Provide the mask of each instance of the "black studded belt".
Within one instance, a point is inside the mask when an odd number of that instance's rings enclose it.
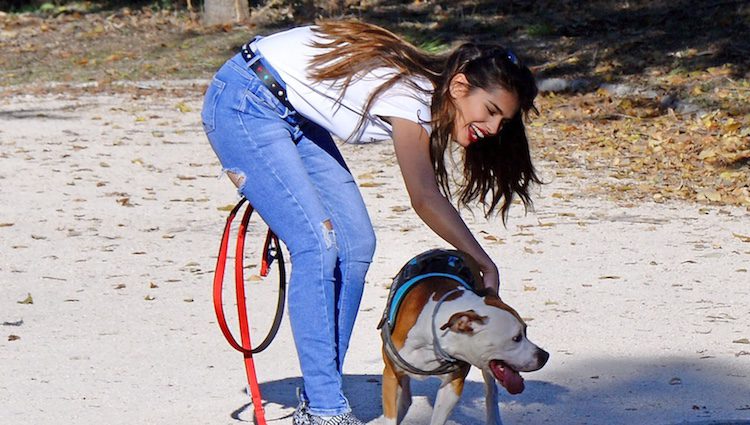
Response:
[[[256,75],[278,100],[291,111],[294,111],[294,108],[288,100],[285,86],[277,80],[264,63],[266,61],[261,61],[262,55],[256,52],[251,49],[251,43],[248,43],[242,46],[240,53],[243,58]]]

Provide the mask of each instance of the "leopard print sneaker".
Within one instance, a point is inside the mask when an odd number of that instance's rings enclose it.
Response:
[[[346,413],[338,415],[331,417],[325,418],[318,416],[312,415],[308,415],[311,419],[311,425],[364,425],[364,422],[355,417],[351,412]]]
[[[297,407],[292,415],[293,425],[311,425],[311,415],[309,414],[307,402],[302,395],[302,392],[300,388],[297,388],[297,395],[299,402]]]

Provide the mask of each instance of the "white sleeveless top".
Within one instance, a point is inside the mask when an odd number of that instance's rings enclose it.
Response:
[[[325,41],[308,27],[296,28],[264,37],[257,42],[257,48],[279,75],[287,87],[288,100],[300,114],[318,124],[339,138],[354,143],[365,143],[389,139],[392,137],[392,126],[379,117],[397,117],[417,123],[430,133],[432,128],[429,123],[431,119],[430,104],[433,87],[430,81],[423,77],[408,77],[420,87],[430,91],[427,93],[421,92],[405,82],[399,82],[380,95],[374,102],[367,116],[365,125],[355,133],[370,95],[382,84],[399,71],[391,68],[378,68],[352,80],[343,97],[339,100],[341,93],[339,87],[332,87],[331,81],[315,82],[307,75],[311,59],[322,50],[311,46],[314,41]]]

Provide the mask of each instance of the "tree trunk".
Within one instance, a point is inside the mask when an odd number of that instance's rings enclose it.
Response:
[[[204,5],[204,12],[203,23],[208,26],[228,24],[245,21],[249,16],[249,7],[248,0],[205,0]]]

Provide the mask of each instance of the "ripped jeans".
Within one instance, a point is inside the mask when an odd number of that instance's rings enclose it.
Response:
[[[330,134],[323,128],[289,110],[275,98],[249,68],[243,59],[238,55],[225,63],[215,75],[206,93],[202,113],[204,130],[225,171],[233,173],[240,178],[240,193],[245,196],[263,219],[289,249],[292,263],[288,294],[289,317],[304,381],[304,396],[309,402],[310,413],[317,415],[336,415],[350,411],[349,403],[342,391],[342,367],[363,291],[365,276],[376,248],[374,231],[359,190]]]

